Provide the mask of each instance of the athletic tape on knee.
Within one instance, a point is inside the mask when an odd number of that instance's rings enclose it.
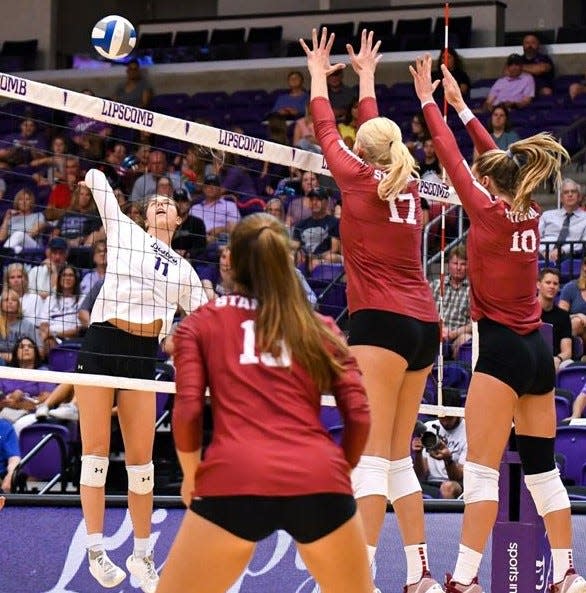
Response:
[[[540,474],[525,475],[525,483],[533,498],[538,514],[543,517],[552,512],[569,508],[570,503],[567,491],[561,480],[559,471],[557,468]]]
[[[154,486],[154,466],[152,462],[142,465],[126,466],[128,477],[128,490],[137,494],[147,494],[153,490]]]
[[[366,496],[377,495],[387,497],[388,481],[388,474],[390,465],[390,461],[384,458],[373,456],[366,456],[362,455],[358,464],[353,470],[351,478],[355,498],[358,499]]]
[[[81,460],[81,467],[80,484],[86,486],[99,488],[104,486],[106,482],[109,461],[108,457],[104,457],[92,455],[82,455]]]
[[[388,476],[388,498],[392,504],[396,500],[408,495],[422,491],[421,486],[413,467],[413,461],[411,457],[391,461]]]
[[[487,501],[498,501],[499,497],[499,491],[498,487],[499,477],[499,473],[497,470],[478,464],[466,461],[464,464],[463,475],[463,498],[465,503],[471,503]]]

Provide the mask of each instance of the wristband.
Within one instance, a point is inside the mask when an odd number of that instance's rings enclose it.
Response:
[[[466,108],[458,113],[458,115],[464,125],[468,123],[475,117],[471,110],[467,107]]]

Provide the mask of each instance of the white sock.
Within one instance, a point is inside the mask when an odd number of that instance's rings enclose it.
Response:
[[[150,539],[149,537],[145,538],[138,538],[134,537],[134,546],[133,555],[138,558],[142,558],[146,557],[149,549]]]
[[[427,548],[427,544],[424,543],[418,544],[406,546],[404,548],[407,564],[407,571],[406,584],[409,585],[414,584],[420,581],[424,572],[428,570]]]
[[[482,554],[460,543],[456,566],[452,579],[456,582],[465,585],[471,584],[472,580],[477,576],[482,557]]]
[[[91,534],[87,534],[86,541],[86,547],[87,549],[95,552],[104,550],[103,539],[103,533],[93,533]]]
[[[372,566],[373,561],[376,553],[377,547],[371,545],[367,545],[367,554],[368,556],[369,566]]]
[[[567,571],[574,568],[573,555],[572,549],[551,549],[553,564],[553,582],[558,583],[563,580]]]

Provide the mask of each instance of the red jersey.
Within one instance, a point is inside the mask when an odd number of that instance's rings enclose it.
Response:
[[[509,205],[497,196],[492,196],[473,176],[467,163],[460,152],[453,134],[444,121],[439,109],[435,103],[428,103],[423,109],[437,155],[447,172],[470,220],[470,228],[467,241],[468,269],[471,287],[471,316],[474,321],[487,318],[504,325],[519,334],[525,335],[539,328],[541,324],[541,309],[536,294],[540,208],[534,202],[526,215],[512,213]],[[466,127],[479,154],[497,147],[489,134],[477,118],[473,118]]]
[[[433,322],[439,320],[429,285],[424,279],[421,261],[422,213],[416,179],[411,182],[392,202],[379,199],[377,188],[384,175],[383,171],[368,164],[348,149],[340,136],[330,104],[326,98],[319,97],[311,100],[311,110],[316,135],[330,170],[342,194],[342,210],[340,232],[347,282],[347,297],[350,314],[362,309],[374,309],[407,315],[422,321]],[[376,101],[370,97],[359,102],[359,122],[378,116]]]
[[[177,393],[173,413],[173,434],[178,451],[191,452],[200,448],[202,440],[202,419],[206,387],[210,389],[214,429],[211,443],[196,472],[196,496],[237,495],[298,495],[318,493],[352,493],[349,474],[358,461],[366,442],[370,425],[368,403],[356,361],[350,356],[344,361],[345,371],[334,383],[332,390],[345,425],[342,447],[337,445],[320,422],[320,392],[307,372],[285,352],[279,360],[266,353],[259,353],[255,347],[256,300],[239,295],[228,295],[202,306],[183,320],[174,337]],[[336,334],[341,334],[331,319],[321,318]]]

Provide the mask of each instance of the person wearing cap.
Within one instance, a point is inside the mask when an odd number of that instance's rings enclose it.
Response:
[[[193,205],[189,211],[189,215],[199,218],[204,222],[206,230],[208,244],[213,243],[227,243],[227,239],[235,225],[240,219],[240,215],[238,211],[236,203],[232,200],[226,199],[222,194],[222,190],[220,178],[214,174],[208,174],[204,179],[203,187],[202,187],[204,198],[201,202]]]
[[[356,97],[356,93],[354,89],[344,84],[343,79],[343,73],[340,69],[331,73],[327,77],[327,82],[328,92],[333,111],[337,120],[342,121],[349,107]]]
[[[314,268],[323,263],[338,263],[342,261],[339,227],[339,220],[329,213],[329,194],[326,189],[321,187],[310,191],[308,195],[311,206],[311,216],[302,220],[294,229],[294,244],[298,249],[298,263],[305,263],[308,273],[312,272]]]
[[[173,197],[176,203],[178,216],[181,220],[173,236],[171,247],[181,255],[190,260],[195,260],[202,254],[206,246],[206,229],[204,221],[200,218],[189,213],[191,205],[191,200],[187,190],[181,189],[174,192]]]
[[[523,59],[521,55],[517,54],[510,54],[506,60],[505,75],[495,81],[490,91],[485,103],[485,107],[489,112],[497,105],[503,105],[509,109],[526,107],[532,100],[535,95],[535,82],[532,75],[523,71]]]
[[[32,268],[29,272],[29,291],[37,293],[44,298],[56,290],[59,271],[60,271],[67,261],[68,249],[67,241],[61,237],[53,237],[48,243],[45,252],[46,258],[40,265]]]

